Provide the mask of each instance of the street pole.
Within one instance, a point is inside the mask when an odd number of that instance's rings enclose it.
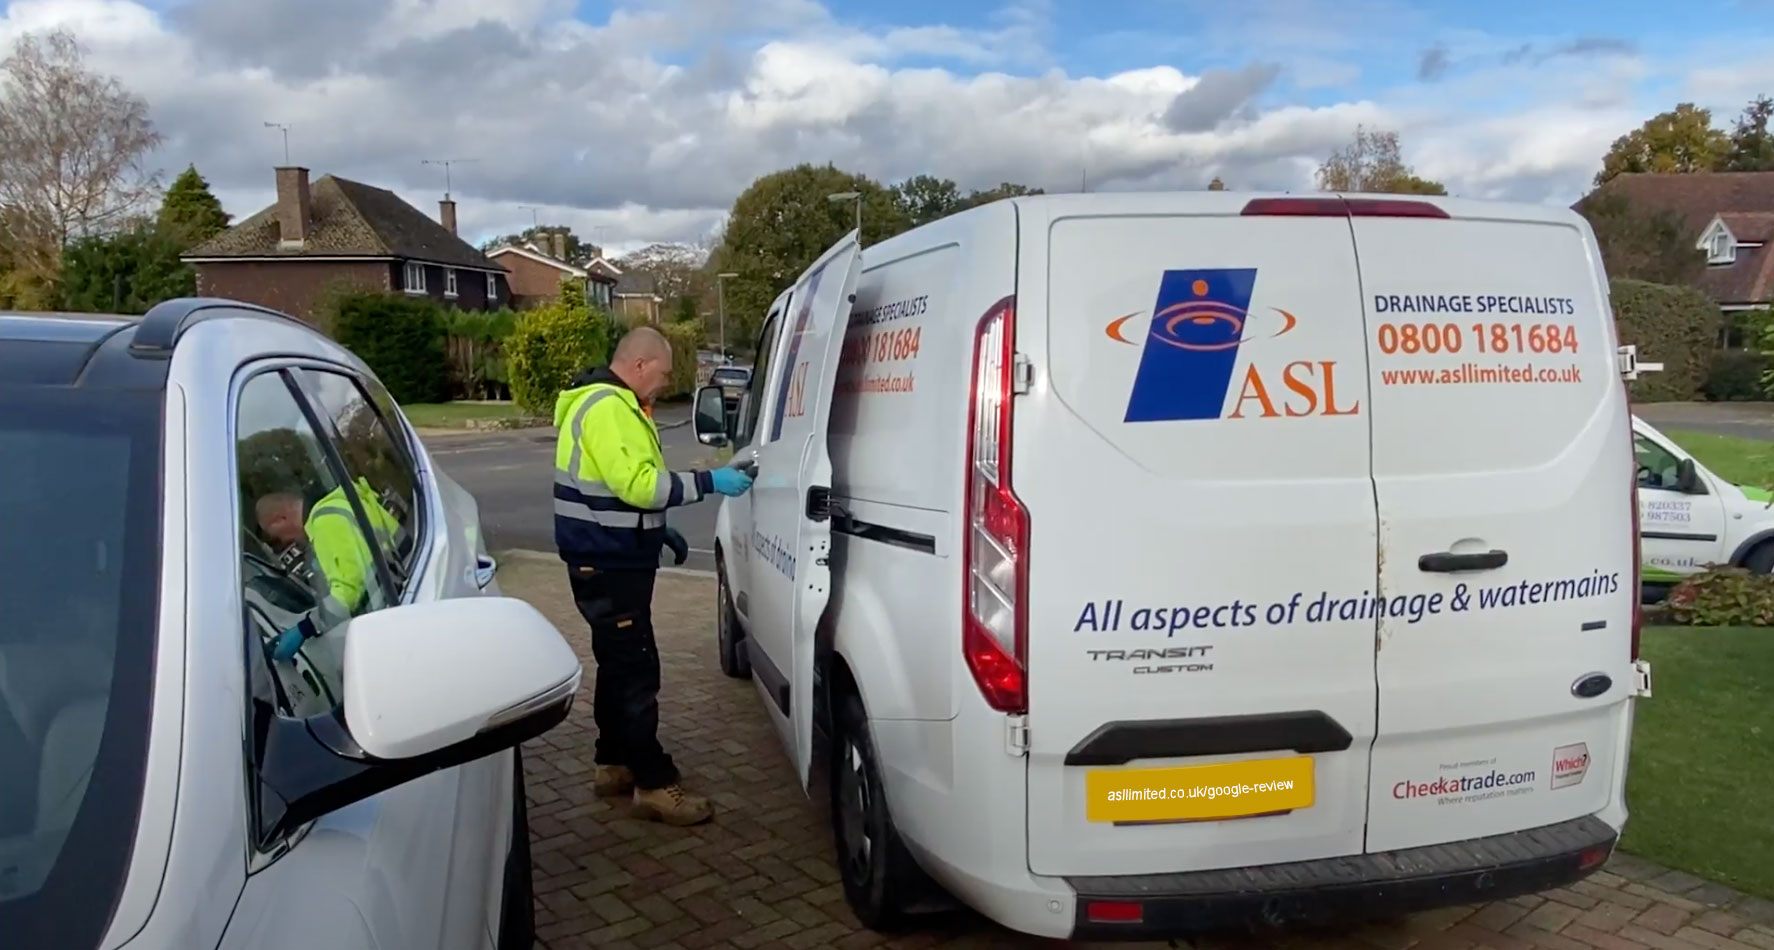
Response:
[[[828,201],[837,202],[855,200],[855,227],[858,237],[858,243],[861,243],[862,206],[863,196],[860,191],[834,193],[828,196]]]
[[[724,320],[724,284],[725,280],[738,276],[737,273],[729,272],[717,274],[717,287],[719,306],[720,345],[723,361],[729,359],[729,353],[725,337]]]

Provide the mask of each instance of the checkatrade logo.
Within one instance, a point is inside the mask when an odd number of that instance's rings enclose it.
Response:
[[[1146,422],[1346,415],[1357,415],[1360,404],[1349,395],[1337,393],[1336,360],[1291,360],[1279,366],[1262,362],[1259,344],[1285,336],[1297,328],[1298,317],[1278,307],[1253,315],[1250,308],[1258,273],[1256,268],[1165,270],[1143,338],[1138,333],[1139,311],[1114,319],[1104,329],[1112,341],[1143,348],[1123,421]],[[1241,354],[1253,349],[1242,373],[1237,371]],[[1237,381],[1236,398],[1227,403]]]

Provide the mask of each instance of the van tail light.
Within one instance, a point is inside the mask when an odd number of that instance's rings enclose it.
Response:
[[[1016,715],[1027,711],[1027,511],[1011,489],[1011,464],[1015,299],[1013,295],[996,303],[978,323],[972,371],[966,468],[962,644],[965,660],[979,690],[991,708]]]
[[[1242,216],[1295,216],[1451,218],[1447,211],[1430,202],[1404,199],[1383,199],[1351,197],[1252,198],[1241,211]]]

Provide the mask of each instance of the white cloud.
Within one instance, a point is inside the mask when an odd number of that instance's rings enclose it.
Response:
[[[1187,43],[1139,68],[1091,77],[1058,70],[1051,0],[1015,0],[980,25],[841,22],[816,0],[630,0],[601,24],[572,20],[573,0],[195,0],[162,14],[132,0],[16,0],[0,10],[0,40],[65,23],[78,31],[95,65],[146,97],[167,142],[155,160],[169,175],[194,161],[238,217],[270,201],[271,166],[282,161],[281,139],[264,121],[289,122],[295,162],[392,189],[431,214],[443,180],[422,158],[478,158],[452,172],[462,230],[471,240],[528,226],[529,207],[616,247],[704,236],[754,177],[798,162],[831,163],[889,181],[928,171],[976,188],[1011,180],[1059,191],[1076,188],[1086,168],[1091,189],[1198,187],[1217,174],[1235,188],[1310,189],[1314,164],[1363,124],[1399,128],[1416,169],[1464,194],[1569,202],[1582,192],[1609,141],[1663,107],[1673,84],[1733,112],[1755,91],[1774,91],[1774,78],[1752,37],[1709,51],[1689,68],[1624,52],[1605,38],[1535,38],[1532,50],[1503,61],[1523,44],[1474,33],[1430,34],[1420,13],[1391,0],[1355,0],[1332,15],[1312,0],[1259,0],[1231,5],[1175,0],[1201,22]],[[1382,44],[1414,75],[1417,54],[1441,43],[1451,65],[1430,85],[1409,82],[1338,102],[1330,95],[1375,68],[1360,50]],[[1264,61],[1282,64],[1281,79],[1249,61],[1213,72],[1186,58],[1192,45],[1219,63],[1261,34]],[[1582,47],[1611,50],[1588,60],[1550,52]],[[1286,89],[1310,91],[1312,103],[1274,101]]]

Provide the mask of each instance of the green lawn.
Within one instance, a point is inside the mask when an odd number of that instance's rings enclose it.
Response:
[[[421,428],[464,428],[468,422],[515,419],[522,414],[512,402],[451,402],[440,404],[409,404],[400,406],[414,427]]]
[[[1649,627],[1643,632],[1642,651],[1653,667],[1653,697],[1638,701],[1627,789],[1629,815],[1622,850],[1767,898],[1774,898],[1774,822],[1769,813],[1774,803],[1774,628]]]
[[[1732,436],[1683,430],[1667,430],[1665,434],[1704,465],[1722,477],[1735,483],[1755,487],[1763,487],[1774,473],[1774,443]]]

